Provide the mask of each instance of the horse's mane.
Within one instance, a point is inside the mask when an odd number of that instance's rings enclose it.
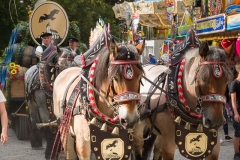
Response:
[[[67,66],[67,68],[70,67],[77,66],[76,62],[75,64],[73,60],[75,56],[72,52],[67,49],[63,48],[61,48],[60,51],[60,53],[58,53],[58,59],[60,58],[64,58],[59,65],[61,66],[58,66],[62,69],[61,70],[65,69]]]
[[[226,54],[224,50],[217,47],[210,46],[209,49],[209,54],[205,57],[205,61],[210,61],[217,62],[215,61],[222,62],[226,62],[227,64],[227,58]],[[208,82],[210,76],[208,75],[213,75],[213,70],[211,66],[212,65],[205,65],[199,70],[197,78],[200,82],[204,84]],[[231,69],[226,65],[222,65],[222,68],[225,75],[228,81],[231,81],[233,75]]]
[[[110,83],[113,78],[116,74],[116,73],[120,71],[122,74],[123,66],[121,65],[117,65],[111,68],[110,72],[109,69],[109,55],[110,53],[108,48],[104,48],[103,47],[102,52],[99,57],[98,63],[97,63],[95,72],[94,81],[95,86],[98,90],[100,88],[102,84],[107,82]],[[140,57],[136,48],[132,45],[123,45],[125,46],[120,46],[119,45],[118,50],[114,58],[116,60],[140,60]],[[142,67],[141,64],[136,64],[137,67],[143,72],[144,72]],[[128,56],[127,51],[128,53],[127,48],[129,49],[130,53],[130,58],[126,57]]]
[[[60,57],[65,58],[69,57],[74,58],[75,57],[73,53],[67,49],[65,48],[61,48],[60,51],[61,49],[61,53]]]

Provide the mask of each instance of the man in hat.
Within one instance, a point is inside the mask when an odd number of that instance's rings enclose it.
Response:
[[[78,47],[77,47],[79,40],[78,39],[74,37],[70,37],[69,39],[68,37],[69,45],[67,48],[69,50],[76,56],[76,55],[80,55],[80,51]]]
[[[51,42],[52,44],[51,40],[52,42],[52,37],[51,39],[52,34],[47,32],[43,32],[40,37],[41,37],[42,41],[42,44],[40,45],[36,48],[36,52],[35,52],[37,57],[40,59],[39,68],[39,77],[41,85],[44,86],[44,73],[43,68],[45,64],[45,63],[44,59],[43,61],[41,56],[44,50],[46,50],[46,49]]]
[[[40,37],[41,37],[42,41],[42,44],[37,47],[36,50],[36,56],[40,59],[42,53],[48,46],[51,42],[52,40],[51,35],[52,37],[52,34],[47,32],[43,32]]]

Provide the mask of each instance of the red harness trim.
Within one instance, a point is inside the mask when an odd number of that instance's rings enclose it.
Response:
[[[98,108],[96,104],[95,98],[94,95],[94,90],[90,87],[92,86],[89,86],[88,91],[88,96],[90,103],[90,108],[95,115],[99,117],[103,120],[116,124],[118,122],[119,118],[119,116],[114,117],[116,118],[111,118],[103,114]],[[92,85],[93,85],[93,81],[95,69],[96,69],[96,65],[98,62],[98,56],[94,61],[90,69],[89,74],[89,80]]]
[[[202,119],[200,118],[202,118],[202,114],[200,114],[196,112],[191,112],[187,103],[184,96],[182,86],[182,78],[184,77],[182,77],[184,69],[185,63],[185,58],[184,58],[181,63],[179,68],[177,80],[177,83],[179,99],[185,106],[185,110],[192,116],[196,118]]]

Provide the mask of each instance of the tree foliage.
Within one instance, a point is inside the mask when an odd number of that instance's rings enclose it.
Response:
[[[110,23],[111,27],[111,33],[116,36],[120,36],[119,20],[116,19],[114,13],[112,9],[115,3],[122,3],[124,0],[79,0],[75,1],[71,0],[52,0],[62,6],[65,10],[68,16],[70,22],[74,20],[80,29],[80,33],[79,37],[80,41],[88,45],[90,33],[90,29],[95,27],[97,21],[100,17],[104,20],[105,24]],[[8,46],[8,42],[11,34],[12,29],[16,26],[18,22],[23,21],[28,21],[28,12],[31,7],[32,11],[37,0],[23,0],[23,4],[18,0],[12,0],[8,1],[4,0],[0,0],[0,31],[1,38],[0,41],[0,56],[3,52],[4,48]],[[134,0],[127,0],[132,1]],[[10,11],[9,9],[10,6]]]

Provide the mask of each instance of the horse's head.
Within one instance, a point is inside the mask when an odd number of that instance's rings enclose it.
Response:
[[[232,79],[232,73],[227,63],[227,57],[225,53],[222,49],[215,47],[209,47],[207,42],[202,42],[199,49],[200,59],[196,73],[196,81],[195,86],[196,94],[199,99],[198,103],[202,106],[203,110],[204,124],[209,127],[217,128],[221,126],[224,122],[223,111],[224,106],[226,102],[225,92],[227,83]]]
[[[70,67],[75,66],[74,63],[74,57],[75,57],[73,53],[70,51],[64,48],[59,49],[57,46],[57,54],[58,52],[57,56],[58,58],[56,59],[58,59],[57,63],[59,68],[59,72],[60,72],[65,69]]]
[[[100,55],[98,63],[96,67],[95,82],[96,88],[102,92],[113,105],[115,109],[111,109],[110,111],[112,115],[118,115],[120,123],[124,128],[133,128],[135,124],[139,121],[138,102],[140,99],[139,91],[141,78],[144,72],[142,67],[139,61],[141,52],[142,52],[144,45],[140,44],[143,47],[137,47],[130,45],[117,46],[114,41],[111,41],[106,53]]]

